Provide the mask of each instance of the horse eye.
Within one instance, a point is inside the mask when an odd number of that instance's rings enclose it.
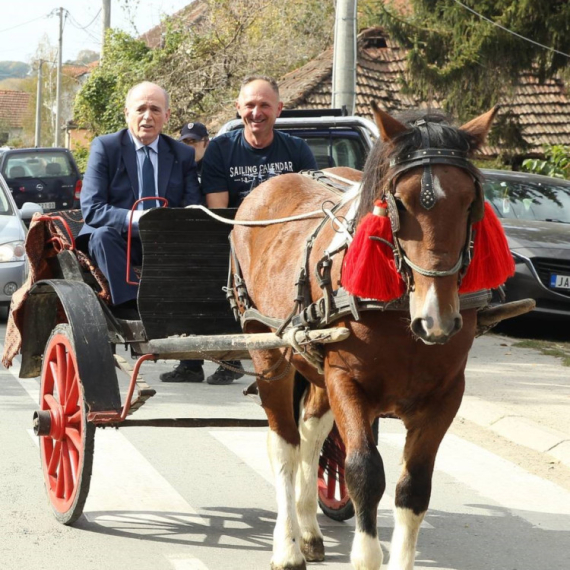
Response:
[[[405,212],[406,210],[406,208],[402,201],[398,199],[395,199],[398,212]]]

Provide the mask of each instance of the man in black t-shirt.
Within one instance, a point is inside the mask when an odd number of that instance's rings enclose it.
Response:
[[[210,143],[203,160],[202,190],[209,208],[238,207],[250,191],[262,182],[274,176],[285,173],[317,168],[315,159],[307,143],[302,139],[274,130],[275,121],[282,111],[283,104],[279,100],[278,86],[273,79],[262,76],[250,76],[243,81],[236,105],[237,110],[243,121],[244,128],[223,134],[213,139]]]
[[[243,80],[235,108],[243,120],[244,128],[220,135],[211,140],[203,159],[202,180],[201,188],[209,208],[238,207],[251,190],[262,182],[280,174],[305,170],[317,170],[317,163],[307,143],[302,139],[274,130],[274,125],[282,110],[283,106],[279,99],[279,89],[274,79],[263,76],[250,76]],[[220,366],[214,374],[206,379],[209,384],[229,384],[243,375]],[[231,361],[227,363],[241,368],[240,361]]]

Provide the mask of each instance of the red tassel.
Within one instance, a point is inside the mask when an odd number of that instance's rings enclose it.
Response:
[[[503,284],[515,271],[515,265],[501,224],[493,210],[492,206],[486,202],[484,215],[483,219],[472,226],[475,233],[473,257],[458,292],[464,293],[486,289],[493,289]]]
[[[395,300],[405,293],[405,284],[397,271],[392,249],[386,244],[369,238],[373,236],[380,237],[393,244],[393,238],[389,218],[387,214],[387,206],[385,202],[377,202],[374,213],[367,214],[360,223],[344,258],[341,282],[344,288],[351,294],[356,296],[384,301]]]

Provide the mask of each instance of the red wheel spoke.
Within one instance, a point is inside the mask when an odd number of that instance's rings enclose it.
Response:
[[[82,417],[81,410],[77,410],[76,412],[69,416],[68,415],[67,421],[67,425],[71,424],[75,425],[76,424],[80,424],[81,422]]]
[[[70,427],[66,427],[65,434],[70,442],[71,442],[76,451],[80,451],[82,446],[81,436],[78,430],[74,428]]]
[[[63,466],[63,445],[59,444],[58,463],[58,468],[56,476],[56,483],[55,494],[57,498],[64,498],[64,480],[65,478]]]
[[[81,455],[78,450],[77,450],[72,446],[68,447],[70,458],[70,462],[73,480],[75,485],[77,484],[79,469],[80,465],[79,464]]]
[[[79,385],[75,374],[69,378],[70,375],[68,373],[68,389],[65,402],[65,413],[68,415],[76,411],[78,407],[79,391]]]
[[[62,447],[62,460],[64,476],[64,480],[65,498],[68,499],[71,497],[73,491],[74,483],[71,466],[71,461],[69,453],[69,449],[66,441],[64,441]]]
[[[57,469],[59,462],[61,450],[61,441],[55,441],[55,447],[53,444],[53,440],[49,440],[51,443],[50,447],[52,447],[51,454],[49,457],[49,463],[47,471],[50,475],[55,476],[57,472]],[[46,448],[46,452],[48,451]]]
[[[327,495],[330,499],[335,497],[336,484],[336,480],[334,472],[332,472],[330,464],[329,465],[329,469],[327,475],[328,479],[327,480]]]
[[[55,398],[50,394],[45,394],[44,396],[44,400],[47,405],[48,405],[49,409],[55,412],[59,407],[59,404]]]
[[[54,361],[49,361],[49,371],[54,383],[51,388],[51,393],[55,393],[57,389],[57,396],[61,401],[62,396],[59,390],[58,372],[57,363]]]
[[[63,344],[56,345],[57,365],[57,369],[55,379],[57,386],[59,397],[59,399],[62,404],[65,402],[66,390],[65,380],[66,378],[66,350]]]

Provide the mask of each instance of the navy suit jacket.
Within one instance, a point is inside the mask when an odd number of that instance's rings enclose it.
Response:
[[[126,221],[128,212],[139,197],[139,187],[135,146],[126,128],[115,133],[95,138],[92,143],[87,168],[84,176],[81,194],[81,208],[85,223],[79,235],[91,234],[94,228],[109,226],[122,233],[127,229]],[[181,207],[191,204],[199,204],[202,198],[199,188],[196,164],[194,158],[194,149],[161,133],[158,144],[158,195],[166,198],[170,207]]]

